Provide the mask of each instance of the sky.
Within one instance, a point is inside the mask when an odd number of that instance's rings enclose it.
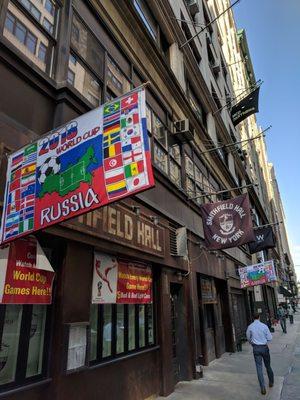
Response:
[[[292,256],[295,265],[299,265],[296,269],[298,281],[300,278],[300,131],[299,127],[300,113],[300,0],[241,0],[234,8],[235,21],[238,29],[245,28],[256,78],[264,81],[260,91],[260,112],[256,114],[259,125],[265,128],[272,124],[272,129],[267,132],[267,139],[268,158],[274,165],[286,218],[286,224]]]

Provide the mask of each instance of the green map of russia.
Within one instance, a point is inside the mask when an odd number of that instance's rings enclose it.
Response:
[[[70,192],[75,190],[79,188],[81,182],[85,182],[91,184],[92,178],[92,174],[89,172],[87,172],[87,168],[92,164],[97,162],[94,151],[93,147],[89,147],[84,155],[80,158],[76,164],[71,165],[64,171],[60,173],[52,173],[47,176],[42,186],[42,189],[39,194],[40,199],[46,194],[50,194],[56,192],[61,196],[64,196]]]

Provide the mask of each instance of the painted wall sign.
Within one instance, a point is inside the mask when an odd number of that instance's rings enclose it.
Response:
[[[113,256],[107,254],[95,252],[94,257],[93,283],[92,290],[92,303],[101,304],[109,304],[113,303],[124,304],[137,304],[152,303],[152,272],[150,267],[136,263],[127,262],[120,260]]]
[[[7,242],[24,235],[63,221],[154,186],[149,145],[146,124],[145,89],[139,89],[89,112],[53,131],[36,142],[21,149],[9,156],[4,209],[2,223],[2,242]]]
[[[131,211],[126,207],[118,204],[114,204],[100,208],[89,213],[82,215],[71,221],[64,223],[64,225],[73,229],[77,229],[93,236],[109,240],[133,248],[162,257],[165,255],[165,246],[164,229],[158,225],[156,225],[149,219],[141,215],[138,218],[135,213]]]
[[[34,237],[28,237],[26,238],[21,238],[11,243],[5,248],[0,250],[0,303],[5,304],[51,304],[52,300],[52,286],[55,273],[37,241]]]
[[[253,265],[239,268],[239,272],[241,283],[241,288],[265,284],[265,283],[272,282],[276,281],[277,279],[273,260],[268,261]]]

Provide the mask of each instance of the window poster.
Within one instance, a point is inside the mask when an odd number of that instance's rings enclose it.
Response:
[[[4,384],[9,383],[14,381],[15,377],[17,360],[19,345],[20,328],[21,324],[22,314],[22,305],[7,305],[6,307],[5,318],[2,337],[0,351],[0,384]]]
[[[93,285],[92,288],[92,303],[101,304],[111,304],[115,303],[120,304],[144,304],[152,302],[152,271],[150,266],[138,263],[120,260],[113,256],[107,254],[95,252],[94,257]]]

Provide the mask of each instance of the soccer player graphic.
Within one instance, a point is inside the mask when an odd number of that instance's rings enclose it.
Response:
[[[97,282],[99,283],[97,284],[98,290],[98,296],[102,297],[101,296],[101,292],[103,285],[103,283],[106,283],[108,288],[111,293],[113,293],[108,276],[110,270],[115,269],[113,268],[117,267],[117,260],[113,259],[112,258],[113,265],[105,269],[103,273],[101,270],[101,260],[96,260],[96,267],[95,265],[96,271],[101,280]]]

